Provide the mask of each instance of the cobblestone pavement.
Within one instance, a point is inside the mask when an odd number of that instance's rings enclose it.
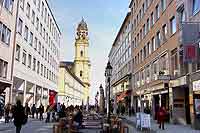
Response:
[[[21,132],[22,133],[52,133],[53,123],[46,123],[43,121],[36,120],[30,119],[29,120],[26,125],[23,126]],[[0,133],[15,133],[15,127],[13,123],[12,122],[8,123],[5,123],[1,122],[0,125]]]

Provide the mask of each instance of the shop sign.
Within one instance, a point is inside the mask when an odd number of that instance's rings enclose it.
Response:
[[[170,80],[170,75],[158,75],[158,80]]]
[[[193,84],[193,91],[199,91],[200,89],[200,80],[196,81],[194,81]]]

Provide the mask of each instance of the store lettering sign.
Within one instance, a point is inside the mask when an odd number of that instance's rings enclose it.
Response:
[[[193,91],[199,91],[200,89],[200,80],[196,81],[194,81],[193,84]]]

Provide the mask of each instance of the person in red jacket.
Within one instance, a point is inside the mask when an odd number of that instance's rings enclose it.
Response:
[[[164,126],[165,118],[167,113],[166,112],[165,107],[160,107],[158,111],[158,116],[159,128],[162,128],[164,131]]]

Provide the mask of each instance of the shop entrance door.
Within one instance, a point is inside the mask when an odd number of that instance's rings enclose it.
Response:
[[[185,88],[185,108],[186,118],[186,122],[187,124],[191,124],[190,112],[189,99],[189,88]]]
[[[159,102],[160,100],[159,95],[155,95],[153,96],[154,100],[154,104],[153,102],[154,106],[153,104],[154,112],[154,119],[157,120],[157,115],[159,108]]]

